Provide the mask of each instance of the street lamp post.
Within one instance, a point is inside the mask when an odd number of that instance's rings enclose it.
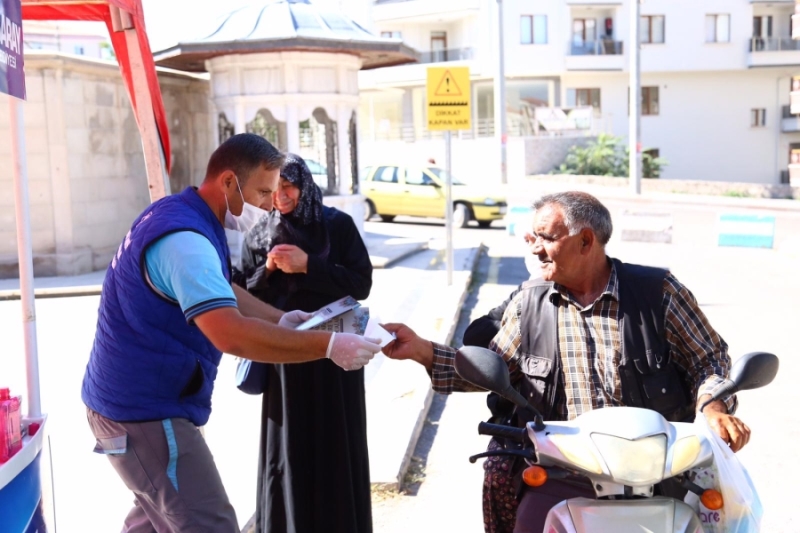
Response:
[[[641,48],[639,32],[640,24],[640,0],[631,0],[631,16],[629,45],[630,49],[630,83],[630,92],[629,99],[630,103],[629,122],[629,164],[630,186],[631,192],[638,196],[641,192],[642,158],[640,136],[641,88],[640,75],[640,52]]]
[[[494,120],[495,138],[500,138],[500,176],[502,185],[507,183],[507,134],[506,111],[505,76],[504,63],[504,43],[503,20],[503,0],[496,0],[497,10],[497,45],[498,55],[496,63],[497,67],[494,80]]]

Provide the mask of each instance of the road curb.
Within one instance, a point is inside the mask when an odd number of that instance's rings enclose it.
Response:
[[[409,467],[428,414],[435,393],[429,384],[423,405],[409,440],[408,446],[397,477],[397,483],[395,487],[391,487],[391,484],[383,483],[373,483],[372,487],[389,488],[393,488],[397,490],[402,490],[405,477]],[[469,265],[468,274],[464,283],[459,300],[455,307],[455,312],[443,344],[450,346],[458,324],[460,314],[469,292],[469,288],[472,282],[480,257],[488,249],[482,242],[477,248],[471,259],[471,265]]]
[[[34,290],[34,298],[56,298],[65,297],[88,296],[96,296],[101,294],[102,285],[87,285],[85,286],[59,287],[55,288],[40,288]],[[0,290],[0,301],[21,300],[21,292],[18,288],[14,290]]]
[[[384,268],[388,268],[392,265],[412,255],[420,252],[429,248],[429,241],[423,241],[421,242],[409,243],[405,245],[406,249],[390,257],[386,257],[379,255],[370,254],[370,258],[373,268],[379,269]],[[404,246],[399,244],[394,246]]]

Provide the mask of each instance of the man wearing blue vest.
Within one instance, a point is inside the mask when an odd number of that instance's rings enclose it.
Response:
[[[292,329],[309,316],[303,312],[284,313],[261,302],[230,283],[231,259],[228,243],[242,243],[241,234],[258,219],[256,206],[271,210],[272,193],[277,187],[283,155],[261,136],[240,133],[225,141],[210,157],[204,183],[153,203],[136,219],[108,268],[101,296],[96,336],[81,388],[89,423],[97,441],[95,451],[106,455],[135,498],[135,504],[125,520],[124,532],[239,532],[238,523],[209,450],[198,429],[209,420],[214,379],[223,352],[258,361],[284,363],[302,362],[325,358],[349,371],[363,367],[381,347],[357,335]]]

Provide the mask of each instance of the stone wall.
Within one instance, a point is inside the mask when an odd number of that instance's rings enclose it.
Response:
[[[35,276],[74,275],[105,268],[133,220],[149,202],[148,190],[140,134],[117,64],[51,54],[26,54],[25,62],[28,100],[24,107],[25,133],[30,199],[34,272]],[[158,76],[164,87],[164,98],[173,149],[172,188],[177,190],[202,180],[210,147],[207,81],[198,77],[162,71]],[[18,273],[13,184],[9,171],[0,175],[0,271],[0,277],[16,277]],[[0,106],[0,134],[9,139],[8,106]],[[0,165],[11,168],[10,143],[4,143],[0,148]]]
[[[216,133],[210,109],[210,97],[207,76],[194,76],[174,73],[162,69],[159,73],[159,79],[168,122],[171,143],[172,163],[170,177],[172,193],[179,192],[190,185],[198,186],[204,178],[208,159],[217,145]]]
[[[524,139],[525,145],[525,171],[526,175],[540,174],[546,174],[558,167],[563,163],[571,146],[580,146],[585,147],[590,142],[597,139],[594,137],[528,137]]]

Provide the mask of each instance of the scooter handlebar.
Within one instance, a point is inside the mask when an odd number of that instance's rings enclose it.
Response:
[[[486,435],[508,439],[520,443],[524,443],[527,436],[527,428],[518,428],[484,422],[480,422],[478,428],[478,433],[481,435]]]

